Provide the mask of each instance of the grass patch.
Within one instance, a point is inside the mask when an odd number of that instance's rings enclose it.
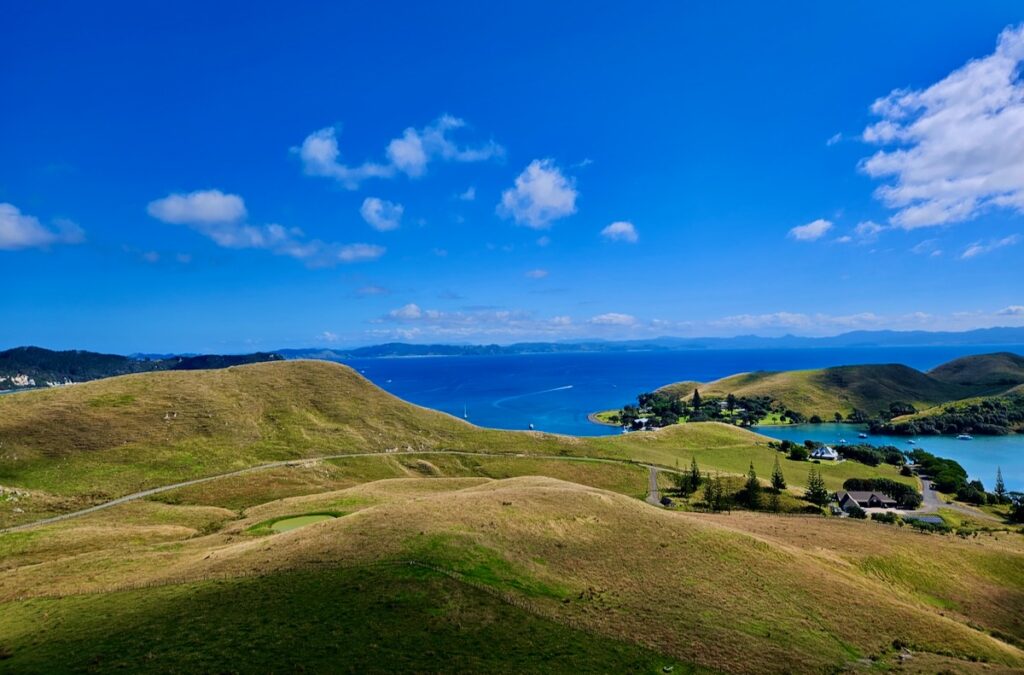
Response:
[[[348,512],[336,511],[319,511],[313,512],[285,515],[265,520],[251,526],[244,531],[249,534],[263,536],[288,531],[295,528],[329,519],[335,519],[348,515]],[[294,527],[278,527],[283,523],[300,520],[307,519],[300,524],[296,523]]]

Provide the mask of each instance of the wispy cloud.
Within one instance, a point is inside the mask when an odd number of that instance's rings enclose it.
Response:
[[[1024,306],[1020,305],[1010,305],[998,311],[996,315],[1003,316],[1024,317]]]
[[[457,194],[457,198],[462,201],[474,201],[476,198],[476,188],[473,186],[471,186],[461,193]]]
[[[542,279],[546,278],[549,274],[548,270],[544,269],[533,269],[526,272],[525,275],[528,278],[536,280]]]
[[[516,178],[514,186],[504,191],[497,211],[502,217],[511,218],[517,223],[535,229],[546,229],[556,220],[575,214],[578,195],[573,179],[565,176],[551,159],[532,161],[523,172]]]
[[[225,248],[242,249],[260,249],[302,260],[312,266],[318,266],[374,260],[386,252],[383,247],[366,243],[345,244],[331,243],[305,237],[301,229],[277,224],[251,225],[245,221],[247,213],[243,199],[238,195],[222,193],[218,190],[203,190],[184,194],[176,193],[149,203],[147,210],[150,215],[165,223],[187,226]]]
[[[618,241],[630,243],[636,243],[638,240],[638,234],[633,223],[626,221],[618,221],[610,224],[601,230],[601,236],[608,241]]]
[[[46,227],[34,216],[23,213],[11,203],[0,203],[0,250],[13,250],[33,248],[44,248],[59,244],[76,244],[84,241],[84,231],[74,222],[64,219],[54,220],[54,227]]]
[[[998,249],[1010,246],[1015,245],[1021,241],[1021,237],[1015,234],[999,239],[990,240],[987,242],[975,242],[965,248],[961,255],[961,259],[971,259],[989,253]]]
[[[831,221],[823,219],[818,219],[806,224],[791,228],[788,233],[790,237],[798,241],[815,241],[823,237],[834,226]]]
[[[874,102],[871,111],[882,119],[864,130],[864,141],[893,148],[880,150],[861,164],[863,171],[874,178],[892,178],[892,182],[880,187],[875,194],[896,212],[891,219],[896,226],[909,229],[967,221],[988,207],[1005,207],[1024,212],[1024,132],[1024,86],[1019,75],[1024,55],[1024,25],[1005,29],[999,36],[994,54],[971,61],[928,88],[914,90],[898,89]]]
[[[336,127],[323,128],[308,135],[301,145],[291,149],[302,161],[304,171],[308,175],[332,178],[348,189],[358,189],[362,182],[370,178],[389,178],[401,173],[413,178],[422,177],[432,161],[477,162],[504,156],[504,148],[493,141],[474,146],[459,145],[450,138],[450,132],[467,126],[464,120],[447,114],[422,128],[407,127],[400,136],[391,140],[385,148],[386,162],[368,161],[352,166],[342,162],[338,139],[339,132]]]
[[[605,326],[632,326],[637,323],[637,319],[632,315],[621,313],[611,312],[594,316],[588,320],[591,325]]]

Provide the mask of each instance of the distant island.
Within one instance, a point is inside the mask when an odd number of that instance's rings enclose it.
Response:
[[[632,429],[657,428],[683,422],[720,421],[747,427],[766,424],[845,422],[866,424],[872,433],[902,435],[968,434],[999,435],[1024,431],[1024,357],[1013,353],[1003,352],[954,359],[925,373],[900,364],[842,366],[813,370],[741,373],[707,383],[687,381],[667,385],[655,391],[638,394],[637,403],[593,415],[593,420]]]
[[[168,370],[189,370],[212,369],[269,361],[284,360],[280,354],[262,352],[239,355],[206,355],[168,356],[156,359],[143,357],[114,355],[80,350],[57,351],[35,347],[20,347],[0,352],[0,392],[68,385],[120,375]]]
[[[275,350],[288,359],[311,358],[330,360],[425,356],[485,356],[554,353],[597,353],[639,351],[706,350],[721,349],[791,349],[956,346],[975,346],[1024,345],[1024,327],[999,327],[959,332],[898,331],[855,331],[828,337],[805,337],[789,335],[777,337],[746,336],[726,337],[661,337],[648,339],[611,341],[589,340],[570,342],[528,342],[500,345],[411,344],[398,342],[351,348],[312,348]]]

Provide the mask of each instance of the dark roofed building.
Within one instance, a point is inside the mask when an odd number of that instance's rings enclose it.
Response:
[[[889,496],[877,492],[857,491],[845,491],[838,494],[838,504],[845,512],[850,506],[854,505],[864,508],[897,508],[897,501]]]

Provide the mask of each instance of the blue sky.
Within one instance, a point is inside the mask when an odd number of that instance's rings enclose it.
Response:
[[[501,342],[670,335],[833,334],[853,329],[951,329],[1024,324],[1024,85],[1017,79],[1024,49],[1020,3],[652,3],[639,12],[633,3],[367,3],[31,3],[8,8],[0,49],[0,239],[2,347],[24,344],[119,351],[239,351],[315,345],[340,346],[390,341]]]

